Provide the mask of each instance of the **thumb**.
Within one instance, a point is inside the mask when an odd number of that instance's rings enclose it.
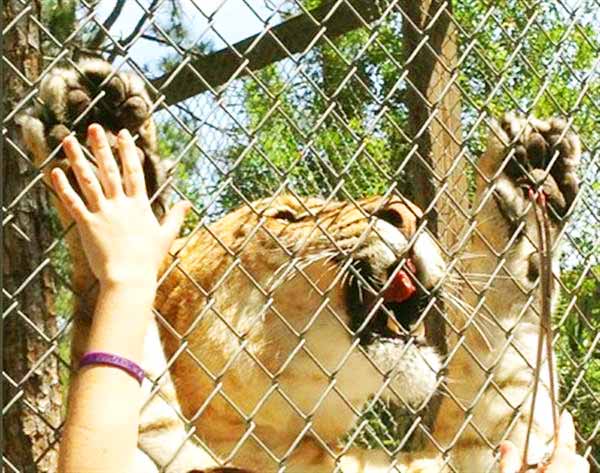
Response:
[[[499,448],[500,452],[500,473],[518,473],[520,469],[521,465],[521,460],[519,452],[515,445],[509,441],[505,441],[500,444]]]
[[[572,417],[566,410],[561,416],[557,445],[552,458],[551,462],[544,471],[546,473],[584,473],[589,472],[590,466],[588,462],[583,458],[575,453],[575,429]]]
[[[561,414],[557,442],[553,454],[551,464],[549,469],[549,473],[553,471],[562,471],[563,463],[571,461],[575,453],[576,444],[575,443],[575,428],[571,415],[566,410]]]
[[[558,448],[565,448],[569,450],[574,452],[576,447],[575,442],[575,429],[572,417],[569,412],[565,410],[562,414],[560,418],[560,425],[558,433]]]
[[[182,225],[185,217],[191,206],[190,202],[186,201],[182,201],[174,205],[168,212],[161,222],[161,228],[166,247],[169,248],[177,236]]]

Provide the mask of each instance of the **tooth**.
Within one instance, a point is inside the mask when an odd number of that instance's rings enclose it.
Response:
[[[399,324],[395,318],[391,316],[388,316],[386,325],[389,330],[398,335],[403,335],[403,333],[401,329]]]
[[[418,324],[411,327],[411,335],[415,338],[424,338],[425,336],[425,326],[422,322]]]

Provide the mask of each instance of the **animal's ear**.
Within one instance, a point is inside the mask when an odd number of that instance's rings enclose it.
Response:
[[[297,222],[299,219],[299,217],[295,211],[289,207],[285,206],[277,206],[275,207],[270,207],[264,210],[262,213],[263,216],[287,221],[288,222]]]

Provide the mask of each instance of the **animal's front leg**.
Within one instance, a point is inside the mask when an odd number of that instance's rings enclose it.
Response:
[[[464,327],[465,339],[451,340],[450,351],[453,355],[449,366],[448,388],[452,395],[443,401],[435,426],[435,435],[443,447],[451,449],[451,463],[460,473],[496,471],[495,449],[502,440],[509,439],[522,449],[527,435],[529,418],[533,415],[529,462],[536,463],[547,453],[553,434],[552,409],[547,350],[542,351],[541,381],[537,384],[538,396],[533,413],[531,405],[540,323],[540,274],[547,269],[540,261],[538,230],[534,204],[529,197],[529,190],[543,190],[547,196],[550,231],[550,245],[553,249],[552,307],[559,295],[557,279],[559,275],[557,239],[564,224],[564,218],[575,198],[578,188],[575,172],[580,156],[579,140],[566,126],[562,120],[525,120],[508,113],[493,131],[487,151],[478,162],[477,194],[474,208],[476,225],[469,251],[466,275],[469,283],[462,293],[471,293],[458,309],[457,326]],[[472,317],[470,324],[464,321]]]

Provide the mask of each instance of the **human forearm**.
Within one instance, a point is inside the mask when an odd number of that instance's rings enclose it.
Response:
[[[105,352],[141,365],[145,335],[150,319],[158,270],[179,230],[189,204],[179,204],[169,211],[160,224],[154,216],[145,189],[144,174],[133,139],[127,131],[122,131],[117,140],[121,160],[122,178],[104,131],[99,126],[91,126],[87,136],[98,166],[95,172],[76,140],[68,137],[62,144],[79,186],[80,194],[76,192],[64,172],[57,168],[52,171],[53,184],[62,204],[76,224],[82,246],[91,269],[101,286],[89,337],[88,351]],[[74,377],[69,396],[69,407],[59,459],[59,472],[64,473],[90,473],[95,472],[130,473],[137,442],[141,391],[137,378],[118,368],[97,364],[85,364]],[[91,363],[101,363],[97,355],[87,360]]]
[[[61,473],[98,471],[125,472],[131,463],[137,440],[137,429],[141,395],[139,383],[129,374],[122,370],[109,366],[95,364],[82,368],[74,378],[69,397],[69,413],[66,421],[61,452]],[[113,285],[101,289],[95,311],[89,346],[90,351],[106,352],[120,356],[141,364],[145,332],[149,322],[154,294],[154,283],[144,282]]]

